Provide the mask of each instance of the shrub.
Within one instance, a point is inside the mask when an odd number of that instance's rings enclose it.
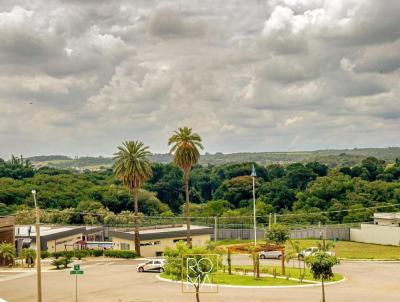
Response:
[[[106,257],[121,258],[129,259],[136,258],[137,255],[135,251],[125,250],[106,250],[105,249],[104,254]]]
[[[24,258],[27,265],[30,267],[34,265],[34,260],[36,256],[36,254],[35,250],[27,248],[23,248],[22,251],[22,258]]]
[[[78,260],[82,260],[80,259],[87,257],[89,255],[88,250],[77,250],[79,251],[75,251],[74,255]]]
[[[266,238],[267,242],[268,242],[279,245],[284,244],[289,238],[289,231],[287,227],[283,225],[278,224],[274,224],[274,226],[273,224],[268,232],[267,231]]]
[[[41,259],[45,259],[49,257],[50,257],[51,254],[46,250],[42,251],[41,252]]]
[[[88,251],[88,255],[91,256],[93,256],[98,257],[103,255],[104,253],[104,251],[102,250],[86,250]]]
[[[60,251],[52,253],[52,256],[57,259],[61,257],[67,257],[72,258],[74,255],[74,251]]]
[[[59,270],[61,265],[63,265],[62,259],[57,259],[57,258],[55,259],[50,263],[54,266],[56,266],[56,269]]]
[[[54,252],[50,255],[56,259],[59,259],[63,254],[63,252]]]
[[[68,268],[68,266],[72,261],[70,257],[64,257],[66,258],[61,258],[60,260],[62,264],[64,267],[64,268]]]

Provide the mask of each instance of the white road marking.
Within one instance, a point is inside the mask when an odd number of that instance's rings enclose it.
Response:
[[[26,272],[24,273],[18,273],[14,275],[3,278],[0,279],[0,282],[3,282],[17,279],[32,275],[35,273],[33,272]],[[1,299],[0,301],[1,302]]]

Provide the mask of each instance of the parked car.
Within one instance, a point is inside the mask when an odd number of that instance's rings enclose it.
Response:
[[[304,258],[313,254],[319,251],[319,248],[317,247],[309,247],[302,251],[297,255],[299,259],[304,259]],[[324,252],[330,256],[335,256],[335,253],[330,251],[328,251]]]
[[[137,267],[137,271],[139,272],[143,272],[147,271],[152,272],[150,271],[156,272],[160,272],[160,273],[164,272],[165,259],[151,259],[144,263],[139,264]]]
[[[278,250],[279,251],[261,251],[259,254],[259,258],[262,259],[281,259],[282,255],[282,251]]]

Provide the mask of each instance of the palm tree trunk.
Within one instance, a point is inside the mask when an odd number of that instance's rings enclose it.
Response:
[[[187,232],[186,236],[187,238],[187,244],[191,249],[192,245],[191,241],[190,222],[190,211],[189,204],[190,206],[189,195],[189,169],[185,169],[184,171],[184,175],[185,195],[185,216]]]
[[[134,231],[135,251],[138,256],[140,256],[140,239],[139,232],[138,213],[138,188],[134,188],[133,190],[134,198]]]

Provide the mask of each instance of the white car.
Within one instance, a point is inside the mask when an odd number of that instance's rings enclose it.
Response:
[[[165,259],[151,259],[144,263],[139,264],[137,267],[137,271],[139,272],[143,272],[147,271],[152,272],[160,272],[160,273],[164,272]]]
[[[302,251],[298,254],[298,258],[301,259],[302,259],[311,255],[319,251],[319,248],[317,247],[310,247]],[[335,253],[330,251],[326,251],[325,253],[330,256],[335,256]]]
[[[281,259],[282,255],[282,251],[278,250],[279,251],[261,251],[259,254],[259,258],[262,259]]]

